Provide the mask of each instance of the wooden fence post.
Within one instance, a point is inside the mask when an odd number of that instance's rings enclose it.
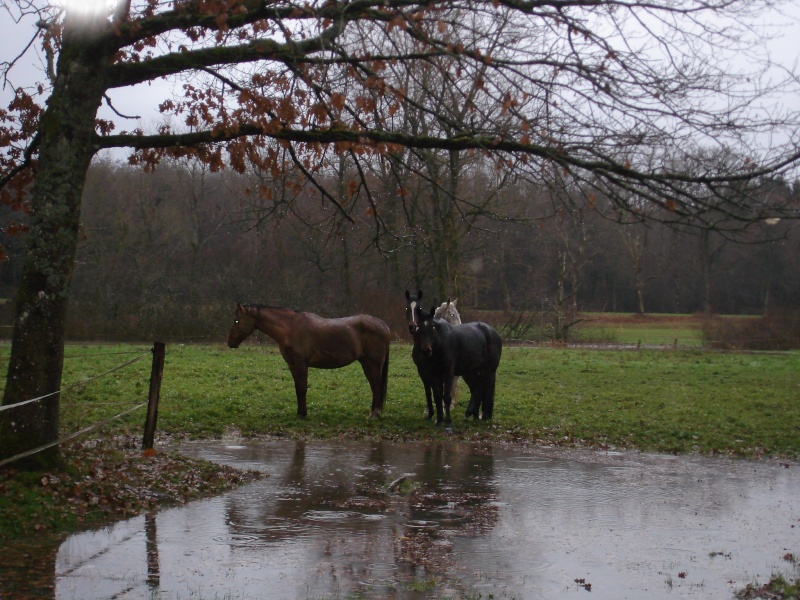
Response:
[[[157,420],[159,397],[165,359],[165,344],[162,342],[155,342],[152,350],[153,356],[149,393],[148,407],[143,440],[142,449],[146,451],[153,449],[154,438]]]

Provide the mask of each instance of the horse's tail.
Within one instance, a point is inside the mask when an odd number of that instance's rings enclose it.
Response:
[[[384,403],[386,400],[386,393],[389,388],[389,352],[392,348],[391,344],[386,345],[386,360],[383,361],[383,372],[381,375],[381,379],[383,379],[383,383],[381,384],[383,387],[383,397]]]
[[[389,363],[390,351],[391,347],[388,343],[385,355],[385,359],[383,365],[381,379],[381,409],[386,399],[388,387],[388,377]]]

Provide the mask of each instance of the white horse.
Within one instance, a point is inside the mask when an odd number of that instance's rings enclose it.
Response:
[[[462,323],[460,314],[457,309],[456,306],[457,299],[452,300],[448,297],[447,302],[442,303],[441,306],[436,309],[434,315],[435,318],[441,318],[454,325]],[[458,395],[458,385],[460,378],[458,375],[453,378],[451,410],[455,409]]]

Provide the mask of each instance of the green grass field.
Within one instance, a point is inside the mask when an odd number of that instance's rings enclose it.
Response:
[[[234,351],[220,345],[168,345],[158,422],[160,432],[195,437],[219,436],[231,429],[246,435],[272,435],[296,438],[386,439],[391,440],[426,439],[451,435],[460,439],[528,442],[572,446],[612,447],[676,453],[694,452],[743,456],[800,456],[800,353],[720,353],[701,350],[594,350],[506,347],[499,371],[494,420],[484,422],[463,419],[468,391],[462,381],[460,402],[454,414],[453,433],[448,435],[423,418],[424,394],[406,343],[392,348],[388,399],[381,420],[367,421],[372,396],[358,364],[337,371],[312,370],[309,378],[308,419],[298,420],[292,377],[274,345],[247,345]],[[147,399],[151,358],[146,358],[111,375],[71,389],[63,394],[61,426],[65,434],[113,415]],[[69,345],[66,354],[64,378],[65,387],[101,373],[135,356],[118,352],[148,352],[145,346]],[[124,419],[124,426],[137,432],[144,424],[144,409]]]
[[[575,344],[590,344],[604,346],[629,346],[652,347],[695,348],[704,346],[703,334],[704,316],[700,314],[671,314],[653,313],[642,315],[628,313],[582,312],[571,317],[569,321],[574,322],[569,331],[568,342]],[[508,332],[507,323],[514,320],[507,314],[501,311],[478,311],[471,317],[488,322],[500,331],[513,337],[516,332]],[[714,320],[735,323],[752,320],[754,316],[715,316]],[[543,340],[542,336],[546,332],[535,329],[521,335],[522,339]]]
[[[701,330],[693,323],[683,323],[671,319],[670,321],[631,323],[603,323],[596,325],[589,321],[577,330],[574,341],[586,341],[598,340],[626,346],[634,345],[668,347],[701,347],[703,342]]]
[[[582,320],[574,327],[570,341],[629,346],[687,348],[698,348],[704,346],[703,329],[705,318],[700,314],[666,314],[654,313],[643,315],[616,313],[582,313],[578,316]],[[734,326],[752,322],[761,317],[742,315],[718,315],[714,317],[715,323],[729,323]]]

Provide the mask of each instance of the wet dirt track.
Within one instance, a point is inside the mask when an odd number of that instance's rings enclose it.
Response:
[[[240,441],[185,444],[185,453],[233,465],[265,471],[269,477],[227,495],[123,522],[108,529],[74,535],[52,550],[54,558],[31,562],[29,577],[49,578],[35,569],[37,562],[53,573],[57,598],[283,598],[290,599],[353,598],[615,598],[732,598],[733,592],[756,580],[764,582],[775,572],[792,572],[796,567],[782,558],[800,551],[800,467],[776,461],[753,462],[628,453],[550,451],[463,444],[361,444]],[[12,597],[0,588],[0,598]]]

